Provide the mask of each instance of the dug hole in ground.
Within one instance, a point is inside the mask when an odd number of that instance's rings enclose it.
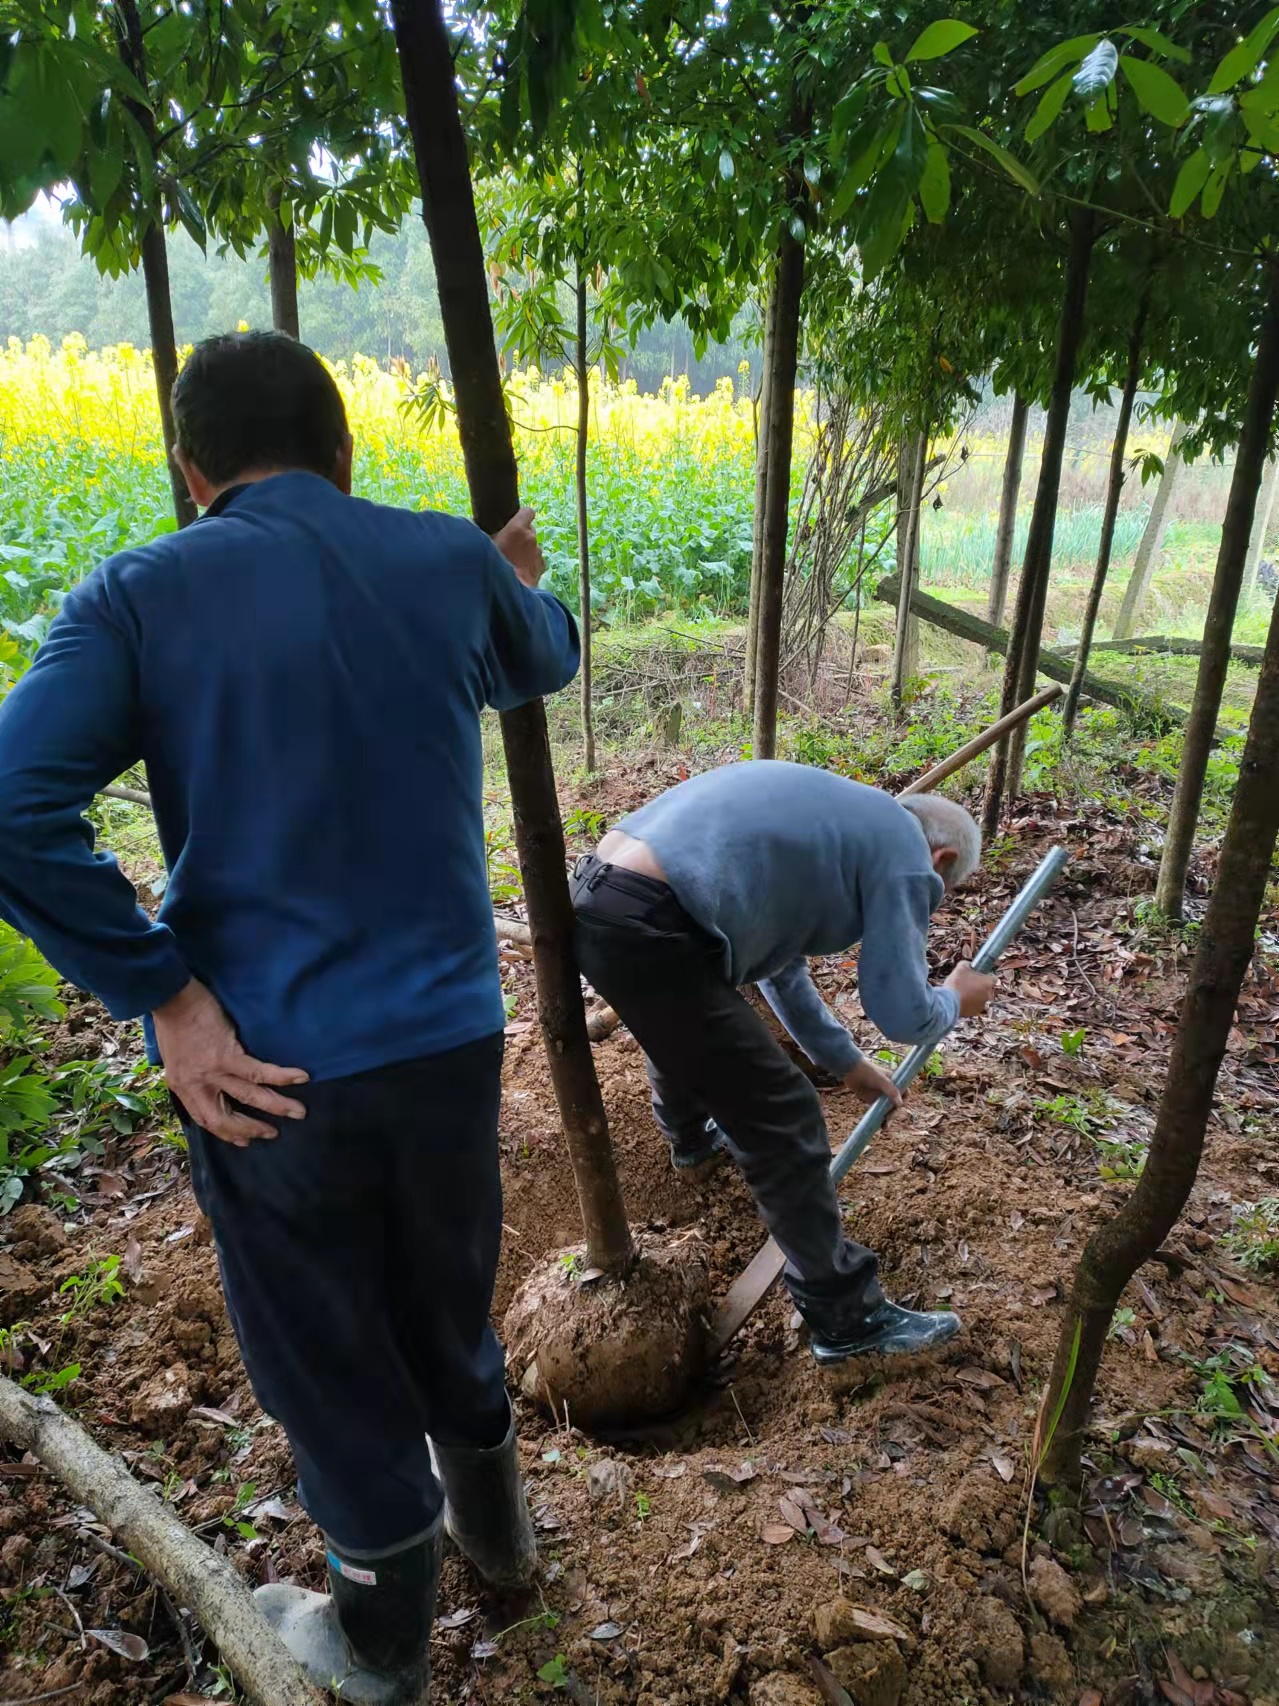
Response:
[[[1154,874],[1141,816],[1098,800],[1066,813],[1048,795],[1031,798],[977,881],[937,915],[930,945],[937,972],[973,950],[1050,845],[1067,841],[1072,865],[1002,961],[1000,991],[988,1022],[965,1024],[841,1188],[852,1231],[879,1252],[887,1291],[908,1305],[957,1308],[967,1330],[940,1360],[816,1371],[776,1290],[677,1417],[639,1430],[586,1434],[518,1401],[523,1460],[543,1560],[540,1593],[516,1627],[495,1625],[474,1578],[456,1556],[446,1562],[433,1652],[440,1705],[559,1698],[611,1706],[818,1706],[846,1695],[858,1706],[945,1706],[1025,1700],[1133,1706],[1157,1700],[1276,1706],[1279,1638],[1273,1376],[1279,1366],[1279,1312],[1272,1283],[1232,1262],[1233,1207],[1279,1193],[1277,995],[1272,958],[1258,956],[1225,1068],[1203,1169],[1186,1217],[1125,1298],[1102,1371],[1082,1512],[1037,1510],[1023,1560],[1025,1483],[1035,1412],[1058,1332],[1065,1288],[1087,1234],[1125,1193],[1149,1132],[1185,977],[1186,943],[1141,921]],[[30,1200],[0,1223],[0,1312],[20,1374],[80,1371],[56,1396],[250,1579],[323,1583],[322,1543],[295,1502],[293,1469],[281,1432],[255,1409],[223,1307],[213,1252],[189,1191],[184,1159],[155,1122],[118,1136],[72,1180],[83,1210]],[[230,1681],[143,1574],[100,1548],[106,1537],[42,1469],[0,1455],[0,1699],[53,1692],[88,1706],[137,1706],[186,1692],[230,1700]],[[720,1297],[763,1240],[758,1215],[731,1166],[697,1189],[675,1176],[651,1119],[639,1048],[621,1031],[595,1050],[631,1218]],[[534,1268],[581,1237],[577,1204],[532,1008],[531,968],[517,965],[501,1127],[506,1226],[495,1319]],[[564,805],[615,819],[677,778],[686,761],[668,753],[618,762],[606,779],[564,790]],[[52,1034],[51,1061],[129,1058],[137,1037],[82,1000]],[[115,1255],[123,1294],[69,1314],[63,1284]],[[860,1025],[853,956],[814,967],[824,994],[850,1023]],[[841,1088],[822,1087],[832,1140],[846,1136],[861,1109]],[[1165,784],[1133,770],[1116,789],[1166,807]],[[1201,860],[1192,887],[1202,896],[1213,871]]]

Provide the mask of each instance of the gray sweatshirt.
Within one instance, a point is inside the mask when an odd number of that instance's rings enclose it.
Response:
[[[682,907],[723,945],[725,972],[735,986],[756,983],[790,1035],[816,1064],[841,1077],[862,1057],[851,1036],[823,1002],[809,976],[807,957],[837,954],[860,941],[859,992],[865,1013],[887,1038],[900,1043],[917,1043],[941,1022],[958,1018],[958,999],[952,991],[929,986],[925,948],[930,916],[945,892],[918,820],[889,795],[817,768],[775,761],[756,761],[725,766],[689,779],[627,816],[616,827],[651,847]]]

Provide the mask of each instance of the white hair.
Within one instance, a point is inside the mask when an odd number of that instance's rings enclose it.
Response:
[[[953,848],[957,854],[954,862],[944,874],[947,890],[955,888],[977,869],[981,855],[981,832],[979,826],[967,810],[955,802],[936,794],[929,793],[910,796],[899,801],[920,823],[930,849]]]

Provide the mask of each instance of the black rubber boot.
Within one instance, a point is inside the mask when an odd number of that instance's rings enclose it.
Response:
[[[431,1441],[432,1462],[445,1494],[445,1530],[452,1541],[491,1587],[511,1593],[530,1585],[536,1568],[536,1543],[521,1476],[513,1415],[506,1437],[499,1446],[491,1448],[460,1447]]]
[[[430,1631],[434,1620],[442,1547],[440,1521],[429,1535],[384,1555],[350,1554],[326,1537],[329,1593],[321,1594],[284,1584],[269,1584],[255,1590],[254,1601],[316,1687],[327,1689],[352,1706],[426,1706],[430,1681]]]
[[[810,1308],[801,1310],[809,1327],[811,1352],[820,1365],[835,1364],[859,1355],[910,1355],[923,1353],[942,1346],[958,1334],[962,1325],[959,1317],[951,1311],[915,1312],[884,1299],[871,1313],[853,1322],[837,1324],[818,1318],[818,1312]]]

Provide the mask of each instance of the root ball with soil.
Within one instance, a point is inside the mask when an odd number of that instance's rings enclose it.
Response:
[[[585,1269],[583,1245],[556,1252],[536,1266],[520,1286],[505,1316],[504,1335],[513,1372],[524,1394],[562,1420],[586,1428],[623,1425],[671,1414],[685,1402],[704,1369],[707,1356],[708,1269],[698,1236],[690,1233],[667,1245],[650,1238],[637,1239],[638,1261],[620,1282]]]

